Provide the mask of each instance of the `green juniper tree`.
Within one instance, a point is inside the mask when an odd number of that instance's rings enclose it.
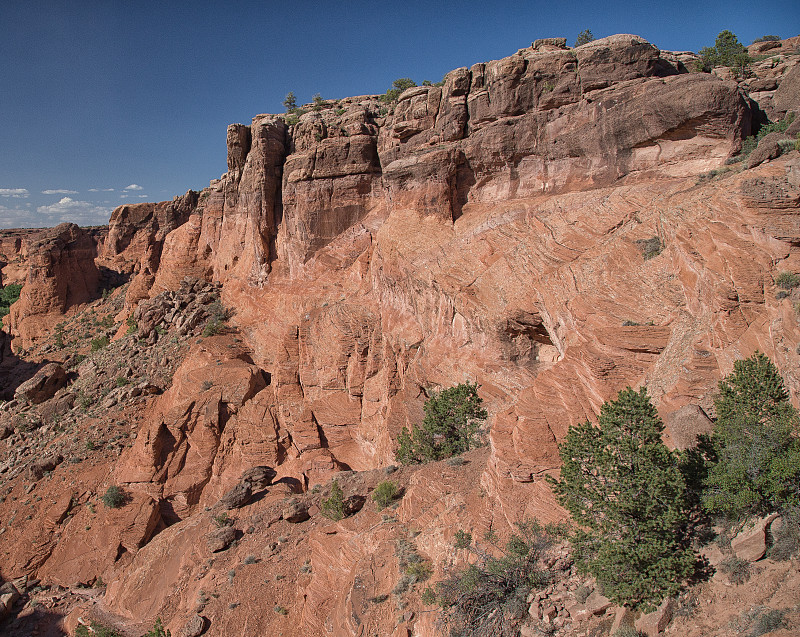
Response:
[[[746,68],[752,61],[747,52],[747,50],[738,40],[737,36],[728,30],[724,30],[717,35],[714,47],[705,47],[699,51],[701,58],[702,66],[704,70],[710,70],[716,66],[728,66],[738,74],[742,74]]]
[[[482,400],[477,392],[478,384],[463,383],[434,394],[424,405],[425,416],[421,427],[415,425],[410,433],[405,426],[398,438],[399,447],[396,453],[397,460],[405,464],[413,464],[442,459],[463,453],[481,444],[480,428],[487,416],[486,410],[482,408]]]
[[[733,372],[721,380],[715,405],[717,418],[711,440],[717,456],[717,462],[710,467],[702,500],[704,507],[710,512],[724,515],[732,520],[741,520],[749,515],[797,508],[800,501],[800,443],[797,410],[790,404],[788,393],[777,369],[767,356],[757,352],[748,359],[736,361]]]
[[[666,447],[661,439],[664,426],[643,387],[638,393],[629,387],[620,392],[616,400],[607,402],[602,406],[597,427],[588,422],[570,429],[559,449],[562,462],[560,480],[550,480],[559,501],[572,515],[577,527],[571,538],[574,558],[579,569],[594,576],[605,594],[614,602],[636,608],[650,608],[678,591],[682,582],[693,570],[695,557],[685,543],[684,530],[688,517],[684,494],[685,481],[678,467],[677,456]]]

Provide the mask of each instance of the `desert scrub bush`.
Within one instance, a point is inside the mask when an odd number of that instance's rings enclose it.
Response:
[[[725,559],[720,565],[720,570],[727,575],[729,580],[733,583],[738,585],[747,582],[750,578],[751,574],[750,569],[750,563],[746,560],[732,556]]]
[[[162,621],[159,617],[155,621],[154,627],[149,631],[142,637],[171,637],[170,631],[164,628]]]
[[[92,621],[89,626],[79,623],[75,630],[75,637],[123,637],[122,634],[111,628],[105,626],[96,622]]]
[[[385,103],[389,103],[396,102],[402,92],[409,88],[417,86],[417,85],[411,78],[399,78],[393,81],[392,88],[388,89],[387,92],[379,97],[380,100]]]
[[[800,278],[797,274],[790,272],[784,272],[779,273],[775,280],[775,285],[785,290],[792,289],[800,285]]]
[[[94,352],[101,350],[108,347],[110,341],[107,335],[103,335],[91,340],[91,351]]]
[[[9,284],[0,288],[0,320],[9,313],[11,305],[18,300],[23,286],[19,284]]]
[[[523,616],[527,610],[526,599],[531,590],[547,586],[550,580],[549,573],[537,565],[553,541],[553,536],[535,521],[526,521],[518,524],[515,532],[504,547],[499,546],[493,537],[488,537],[493,546],[489,552],[476,545],[469,548],[477,557],[475,562],[463,568],[451,569],[443,580],[437,583],[435,599],[442,609],[442,618],[450,630],[450,634],[468,636],[489,635],[503,637],[519,634],[517,618]]]
[[[134,315],[130,315],[126,320],[127,329],[126,334],[130,335],[138,331],[138,326],[137,322],[133,316]]]
[[[111,484],[101,498],[104,505],[109,508],[119,508],[124,505],[126,498],[125,494],[119,486],[112,485]]]
[[[394,482],[386,480],[379,483],[373,491],[371,496],[380,511],[391,505],[400,494],[398,485]]]
[[[276,613],[286,616],[290,612],[286,608],[280,605],[275,605],[273,609]]]
[[[760,637],[760,636],[786,626],[785,610],[758,607],[752,612],[750,630],[746,633],[746,637]]]
[[[661,240],[658,236],[654,236],[647,239],[640,239],[635,242],[641,252],[643,259],[646,261],[659,255],[663,250],[663,244]]]
[[[795,508],[785,511],[780,521],[780,525],[774,523],[770,529],[771,537],[770,536],[771,544],[768,551],[768,556],[775,561],[786,561],[796,554],[800,548],[800,505]]]
[[[323,516],[335,521],[339,521],[345,517],[344,502],[343,492],[337,480],[333,480],[329,497],[321,501],[321,512]]]
[[[742,520],[751,515],[759,515],[773,511],[788,511],[796,507],[800,497],[800,442],[797,410],[791,405],[788,393],[776,366],[764,355],[757,351],[750,358],[734,362],[734,371],[719,382],[719,394],[715,401],[716,419],[711,439],[716,460],[710,465],[702,498],[703,507],[711,513],[724,516],[730,520]]]
[[[228,514],[226,511],[217,515],[212,518],[214,525],[219,528],[232,525],[234,521]]]
[[[643,633],[639,632],[635,627],[628,625],[623,625],[613,633],[612,637],[642,637]]]
[[[393,589],[392,593],[396,595],[401,595],[406,592],[417,583],[428,579],[432,573],[432,565],[420,555],[413,541],[406,538],[399,538],[395,544],[395,553],[402,576]]]
[[[423,423],[421,427],[415,425],[410,433],[404,426],[398,438],[399,447],[396,453],[396,459],[404,464],[416,464],[436,460],[440,460],[463,453],[482,444],[481,428],[487,417],[487,412],[482,406],[482,400],[477,392],[478,384],[463,383],[436,393],[425,402]]]
[[[637,392],[629,387],[620,392],[616,400],[606,402],[601,408],[597,427],[589,422],[570,428],[559,450],[562,463],[559,480],[550,480],[559,502],[570,512],[576,525],[569,539],[578,571],[594,575],[604,595],[616,603],[646,610],[654,608],[663,598],[674,596],[694,569],[695,557],[688,545],[686,530],[688,519],[685,479],[679,467],[679,456],[665,446],[661,437],[664,427],[644,388]]]

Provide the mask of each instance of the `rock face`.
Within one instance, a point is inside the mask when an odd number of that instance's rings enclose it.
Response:
[[[89,513],[66,523],[64,502],[52,514],[70,533],[24,561],[55,582],[109,578],[105,607],[131,623],[161,616],[176,634],[207,600],[200,585],[220,588],[213,560],[232,560],[240,541],[252,560],[227,564],[231,586],[268,586],[277,611],[268,615],[229,606],[210,615],[210,635],[246,630],[262,634],[434,634],[434,620],[408,613],[399,624],[374,602],[401,578],[391,544],[415,527],[420,548],[437,566],[451,560],[453,528],[487,531],[530,516],[549,522],[563,516],[543,478],[558,468],[558,445],[571,425],[595,418],[601,404],[626,386],[646,386],[666,421],[669,442],[684,449],[709,428],[717,382],[737,359],[759,349],[776,361],[793,393],[800,390],[796,291],[778,297],[774,281],[779,271],[800,271],[800,158],[795,152],[719,172],[763,116],[740,84],[709,74],[687,74],[683,54],[665,54],[636,35],[617,35],[570,50],[560,38],[541,40],[509,57],[451,71],[440,86],[411,87],[392,105],[372,95],[350,98],[309,110],[290,126],[282,116],[261,115],[227,129],[228,172],[204,190],[165,202],[117,208],[96,263],[132,278],[119,319],[133,317],[143,347],[162,343],[165,331],[185,348],[167,391],[147,399],[138,391],[136,439],[120,449],[108,474],[135,499],[120,511],[102,511],[103,532],[86,542]],[[392,463],[399,430],[419,422],[430,391],[467,381],[477,382],[489,412],[487,442],[460,474],[445,464],[403,475],[405,494],[394,513],[379,514],[355,484],[345,492],[349,517],[333,524],[320,515],[313,488],[335,476],[343,483]],[[61,270],[32,262],[22,304],[11,321],[16,334],[27,343],[37,335],[30,308],[48,308]],[[257,555],[292,574],[290,582],[247,574]],[[202,335],[218,293],[231,329]],[[576,614],[603,615],[611,604],[596,591]],[[65,242],[48,262],[83,264]],[[548,602],[535,612],[563,622],[566,606]],[[212,515],[229,510],[235,527],[213,528]],[[41,316],[56,316],[81,296],[71,298]],[[123,387],[103,399],[123,400]],[[658,631],[665,613],[650,622]]]
[[[88,302],[96,294],[100,275],[95,263],[96,245],[91,235],[74,224],[64,223],[49,230],[43,231],[33,240],[25,243],[22,250],[22,256],[29,266],[19,300],[12,306],[8,322],[12,335],[19,338],[23,347],[28,347],[36,337],[48,331],[69,308]]]

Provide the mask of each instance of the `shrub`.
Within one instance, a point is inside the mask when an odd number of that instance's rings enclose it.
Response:
[[[109,508],[119,508],[125,503],[126,497],[122,489],[115,485],[111,485],[101,498],[104,505]]]
[[[747,582],[750,578],[750,563],[746,560],[731,555],[720,564],[720,569],[723,573],[727,574],[731,582],[738,585]]]
[[[457,549],[465,549],[470,547],[472,543],[472,535],[469,533],[462,530],[457,530],[455,534],[454,539],[453,546]]]
[[[388,89],[384,95],[380,96],[380,100],[386,103],[396,102],[403,91],[409,88],[417,86],[415,82],[409,78],[399,78],[393,81],[392,88]]]
[[[477,392],[478,385],[466,383],[446,389],[428,399],[424,406],[425,414],[421,428],[415,425],[411,433],[404,427],[398,438],[399,447],[396,453],[396,459],[405,464],[413,464],[442,459],[463,453],[481,444],[480,429],[487,416],[486,410],[481,407],[482,401]]]
[[[157,618],[154,625],[153,629],[147,632],[143,637],[171,637],[170,631],[165,629],[160,618]]]
[[[280,605],[276,605],[273,610],[277,613],[285,616],[288,615],[289,610]]]
[[[774,510],[782,511],[793,507],[800,496],[800,440],[798,436],[798,413],[789,401],[789,396],[778,370],[764,354],[757,352],[748,359],[736,361],[733,372],[719,382],[719,395],[715,401],[717,418],[711,439],[718,460],[709,469],[702,500],[703,505],[709,512],[723,515],[732,520],[741,520],[749,515],[765,513]]]
[[[387,507],[398,497],[399,493],[398,485],[391,481],[381,481],[373,491],[371,497],[376,503],[379,510],[381,510]]]
[[[654,236],[648,239],[642,239],[635,241],[641,252],[644,260],[649,260],[659,255],[663,250],[663,245],[661,240],[658,236]]]
[[[586,44],[593,41],[595,39],[592,33],[589,29],[587,29],[579,33],[573,46],[576,47]]]
[[[695,560],[691,550],[686,547],[683,529],[688,519],[685,497],[685,482],[678,466],[678,455],[667,449],[661,438],[664,426],[643,387],[638,393],[629,387],[620,392],[616,400],[607,402],[601,408],[597,427],[588,422],[570,429],[559,449],[562,462],[560,480],[550,480],[559,501],[571,514],[577,525],[570,538],[579,571],[591,573],[596,579],[604,594],[614,602],[636,608],[650,609],[679,590],[682,582],[693,570]]]
[[[754,40],[753,39],[753,44],[762,42],[775,41],[779,41],[781,40],[780,36],[774,35],[766,35],[761,37]]]
[[[782,289],[786,290],[794,288],[800,285],[800,277],[794,273],[788,272],[782,272],[775,278],[775,284]]]
[[[786,626],[785,611],[777,609],[759,608],[756,612],[748,637],[758,637]]]
[[[138,325],[132,314],[126,319],[126,323],[128,327],[126,334],[130,335],[138,331]]]
[[[213,517],[213,521],[215,526],[219,528],[232,525],[234,521],[228,514],[227,512],[223,512]]]
[[[91,340],[91,351],[94,352],[101,350],[109,346],[109,339],[107,335],[103,335],[97,338]]]
[[[22,289],[22,285],[16,284],[8,284],[0,289],[0,320],[9,313],[11,305],[18,300]]]
[[[800,548],[800,507],[797,507],[784,512],[779,528],[774,522],[771,528],[772,542],[768,552],[768,556],[775,561],[786,561],[796,554]]]
[[[75,628],[75,637],[123,637],[120,633],[110,628],[93,621],[92,621],[90,626],[80,624]]]
[[[337,481],[333,479],[330,495],[327,499],[323,499],[321,505],[321,511],[323,516],[335,521],[339,521],[345,517],[343,492]]]
[[[476,546],[469,549],[478,557],[476,561],[463,568],[451,570],[442,582],[438,583],[435,599],[442,608],[442,617],[450,629],[450,635],[489,635],[501,637],[519,634],[515,618],[524,615],[527,608],[526,599],[532,588],[544,588],[549,582],[549,574],[537,565],[553,540],[552,536],[535,521],[526,521],[517,525],[517,529],[503,548],[490,539],[494,545],[491,552]]]

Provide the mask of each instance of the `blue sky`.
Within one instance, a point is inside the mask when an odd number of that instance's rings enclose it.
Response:
[[[800,34],[800,10],[794,0],[760,6],[750,0],[656,3],[634,2],[474,2],[417,1],[281,2],[73,1],[0,1],[0,227],[50,226],[68,219],[82,225],[105,223],[114,207],[123,203],[163,200],[206,185],[226,170],[225,131],[230,122],[248,123],[254,114],[283,111],[282,100],[292,90],[302,104],[318,92],[326,99],[385,91],[397,77],[436,81],[453,68],[504,57],[542,37],[564,36],[571,45],[578,33],[588,27],[597,38],[620,32],[638,34],[663,49],[694,50],[713,44],[718,31],[730,28],[745,45],[766,33],[787,37]]]

